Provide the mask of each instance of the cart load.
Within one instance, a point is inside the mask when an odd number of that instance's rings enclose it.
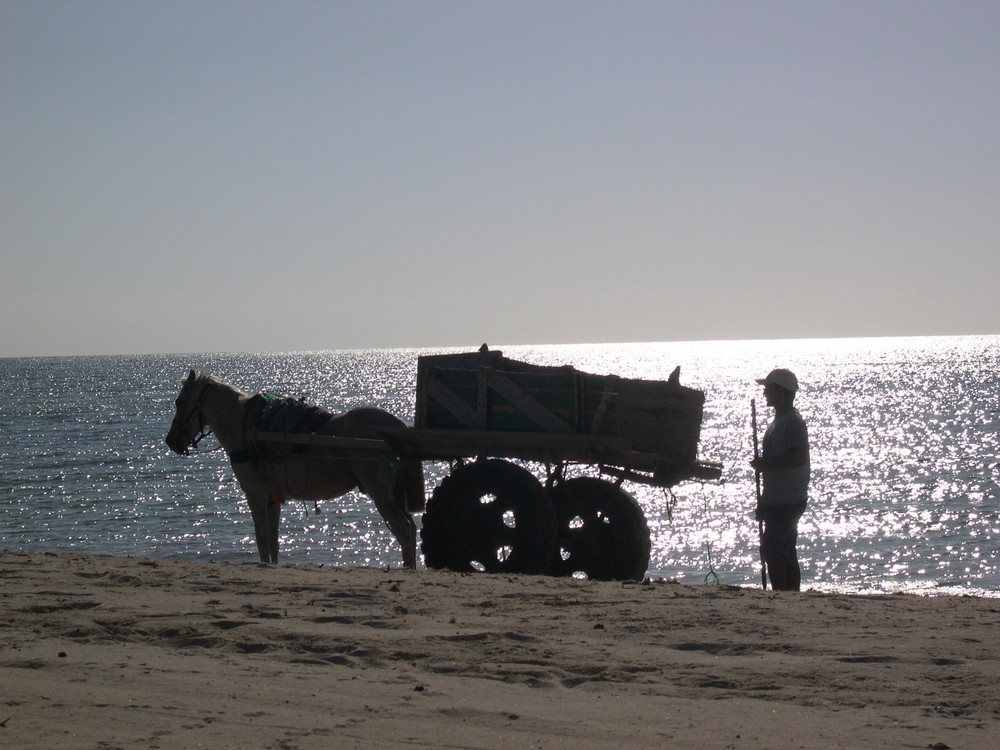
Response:
[[[626,480],[667,489],[687,479],[712,480],[721,476],[721,464],[697,459],[705,393],[679,384],[679,368],[664,382],[585,373],[570,366],[540,366],[511,359],[484,347],[478,352],[419,357],[414,428],[389,430],[382,435],[399,454],[412,459],[453,461],[453,472],[435,489],[422,519],[422,548],[427,566],[462,571],[510,572],[582,576],[599,579],[642,579],[649,564],[650,538],[645,516],[635,499],[620,486]],[[545,480],[539,480],[522,462],[542,463]],[[600,476],[569,476],[577,467],[593,467]]]

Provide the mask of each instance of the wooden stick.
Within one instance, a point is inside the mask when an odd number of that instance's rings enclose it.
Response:
[[[761,485],[761,475],[760,471],[755,469],[755,475],[756,497],[757,506],[755,512],[758,517],[758,531],[760,547],[761,567],[761,578],[762,588],[766,590],[767,586],[767,578],[766,565],[763,553],[763,522],[760,517]],[[755,399],[751,399],[751,407],[752,425],[754,449],[754,459],[760,458],[760,454],[758,437]]]

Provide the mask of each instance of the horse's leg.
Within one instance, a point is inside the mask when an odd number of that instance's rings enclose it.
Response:
[[[404,567],[411,569],[416,569],[416,526],[411,515],[403,512],[398,519],[389,524],[392,532],[400,544]]]
[[[255,538],[261,562],[266,563],[276,562],[277,554],[277,518],[273,526],[273,535],[271,518],[272,512],[272,505],[271,498],[265,493],[247,493],[247,498],[250,509],[255,531]],[[280,506],[278,506],[278,511],[280,515]]]
[[[272,563],[277,563],[278,559],[280,518],[281,512],[281,502],[271,499],[268,504],[267,508],[268,522],[268,549]]]
[[[411,515],[394,503],[390,503],[383,499],[377,499],[373,497],[379,510],[397,541],[400,545],[404,568],[416,569],[416,526]]]
[[[423,512],[426,506],[425,485],[422,461],[409,460],[404,463],[400,473],[400,478],[397,484],[397,491],[406,493],[405,508],[409,513]]]
[[[404,509],[405,499],[401,490],[390,494],[389,490],[372,470],[375,465],[368,460],[366,467],[368,471],[360,472],[359,483],[360,489],[372,499],[401,548],[404,567],[416,569],[416,527],[411,514]]]

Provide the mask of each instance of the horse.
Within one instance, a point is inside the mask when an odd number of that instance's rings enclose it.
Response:
[[[404,567],[416,568],[416,528],[411,514],[425,509],[425,490],[422,464],[416,460],[394,461],[391,454],[351,447],[320,451],[301,444],[263,443],[252,439],[271,398],[263,395],[249,396],[213,375],[191,371],[182,381],[176,411],[166,441],[171,450],[185,456],[211,430],[225,451],[250,507],[261,564],[278,562],[280,509],[285,499],[312,501],[335,498],[357,488],[370,497],[401,548]],[[380,428],[394,428],[406,425],[387,411],[372,407],[357,408],[337,415],[290,399],[281,399],[282,411],[295,413],[301,432],[325,436],[373,439]],[[271,409],[270,431],[294,431],[296,427],[275,428],[277,414]]]

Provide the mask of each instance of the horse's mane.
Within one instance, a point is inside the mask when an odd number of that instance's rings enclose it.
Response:
[[[199,384],[206,386],[220,386],[225,389],[235,392],[245,397],[248,396],[243,391],[225,380],[208,371],[200,371],[196,373],[192,370],[193,378],[189,375],[186,379],[182,380],[182,384],[186,384],[190,385]]]
[[[262,392],[247,398],[244,407],[246,423],[261,431],[300,433],[312,433],[332,419],[334,415],[326,410],[290,396],[278,396],[269,392]],[[225,381],[208,371],[201,371],[195,374],[193,370],[182,382],[187,385],[202,384],[207,386],[218,385],[237,390]]]
[[[200,371],[196,373],[192,369],[189,374],[181,379],[181,384],[183,385],[196,383],[219,384],[224,384],[224,381],[208,371]],[[192,373],[195,377],[191,377]]]

